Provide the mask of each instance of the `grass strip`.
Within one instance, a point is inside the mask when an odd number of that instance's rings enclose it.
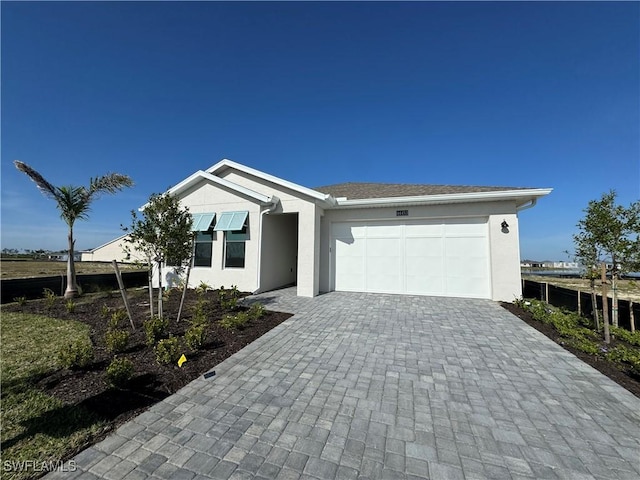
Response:
[[[3,312],[0,319],[0,338],[2,346],[0,357],[2,400],[0,412],[2,452],[2,467],[0,471],[0,478],[10,480],[37,478],[49,462],[56,462],[85,445],[102,430],[105,424],[83,408],[65,405],[57,399],[34,387],[35,382],[45,374],[59,369],[58,352],[75,341],[89,340],[89,328],[79,322],[55,319],[40,315]]]

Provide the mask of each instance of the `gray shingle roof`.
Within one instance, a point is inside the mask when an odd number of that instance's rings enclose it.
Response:
[[[339,184],[317,187],[314,190],[331,195],[336,198],[343,197],[350,199],[386,198],[412,196],[421,196],[446,194],[467,193],[501,191],[526,189],[527,187],[474,186],[437,185],[407,184],[369,183],[349,182]]]

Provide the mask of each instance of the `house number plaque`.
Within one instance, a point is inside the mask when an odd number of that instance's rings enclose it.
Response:
[[[408,210],[397,210],[396,212],[396,216],[408,216],[409,212]]]

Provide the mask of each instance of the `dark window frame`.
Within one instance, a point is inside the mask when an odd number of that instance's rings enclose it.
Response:
[[[244,269],[246,262],[246,242],[248,239],[248,227],[246,223],[242,230],[234,231],[224,231],[224,268],[231,268]],[[237,254],[232,257],[228,256],[231,252]],[[233,249],[229,249],[229,244],[233,245]]]
[[[192,266],[195,268],[200,267],[207,268],[211,268],[213,264],[213,243],[215,240],[215,233],[211,227],[209,230],[202,232],[197,232],[194,241],[194,253]]]

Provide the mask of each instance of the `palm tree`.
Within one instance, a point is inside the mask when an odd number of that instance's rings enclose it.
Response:
[[[14,163],[17,169],[23,172],[33,180],[41,192],[47,197],[55,201],[61,217],[69,227],[68,238],[67,285],[64,298],[75,298],[78,294],[74,257],[74,249],[75,241],[73,237],[73,227],[76,220],[80,219],[84,220],[88,218],[91,203],[103,193],[113,194],[133,185],[131,178],[125,175],[113,173],[91,179],[88,187],[65,186],[57,187],[48,182],[42,175],[21,161],[16,160]]]

